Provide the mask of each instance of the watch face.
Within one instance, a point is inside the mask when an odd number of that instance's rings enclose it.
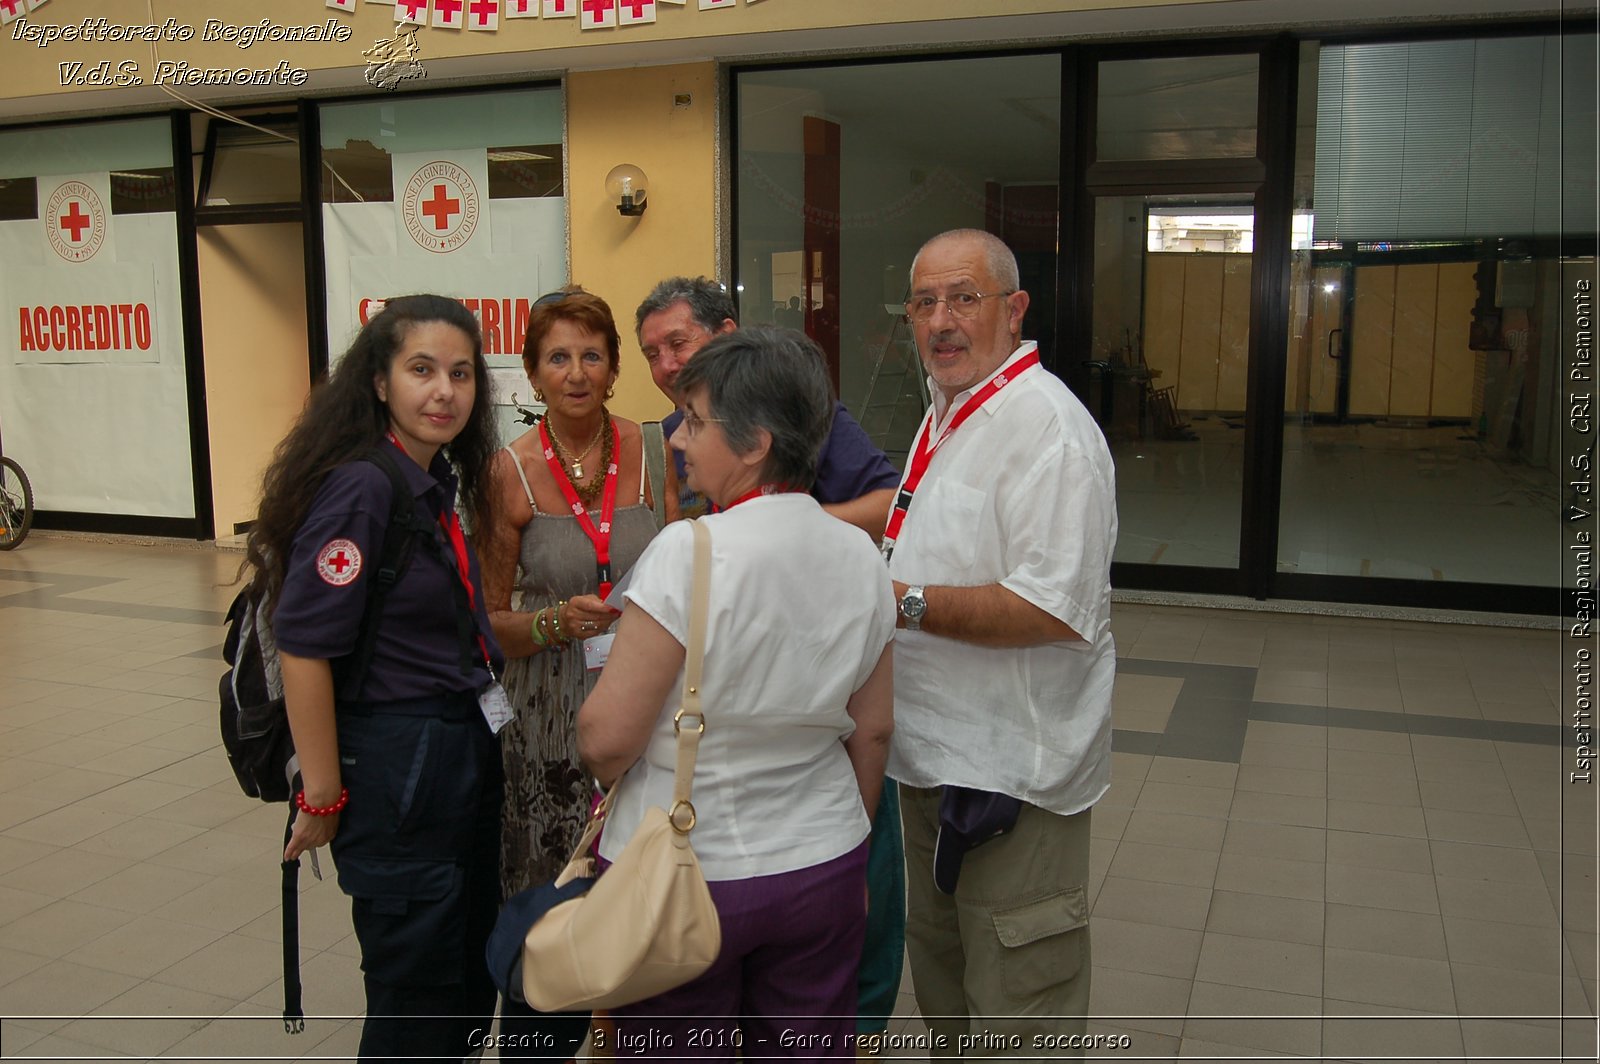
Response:
[[[900,601],[900,612],[907,618],[912,620],[919,619],[926,610],[926,600],[919,590],[907,591]]]

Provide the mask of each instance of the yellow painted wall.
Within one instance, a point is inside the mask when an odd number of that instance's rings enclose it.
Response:
[[[309,387],[302,226],[296,223],[201,227],[198,231],[198,255],[215,523],[218,537],[231,536],[235,524],[253,519],[259,500],[260,477],[275,447],[300,411]]]
[[[633,331],[635,307],[658,281],[671,275],[715,275],[717,266],[717,94],[718,79],[715,63],[573,73],[567,82],[571,278],[609,301],[623,335],[621,372],[611,409],[623,417],[655,420],[672,409],[651,380]],[[612,167],[625,162],[641,167],[649,181],[648,208],[640,218],[625,218],[605,196],[604,179]],[[689,107],[675,107],[674,96],[687,93],[693,98]]]

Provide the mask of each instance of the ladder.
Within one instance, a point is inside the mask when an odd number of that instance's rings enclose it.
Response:
[[[885,453],[896,466],[903,469],[917,428],[928,405],[921,363],[916,351],[915,342],[906,324],[903,306],[884,303],[884,309],[894,317],[891,333],[875,356],[859,419],[863,429],[876,446]]]

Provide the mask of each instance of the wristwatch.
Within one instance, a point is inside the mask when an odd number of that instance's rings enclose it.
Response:
[[[907,630],[916,631],[920,630],[922,620],[927,610],[927,604],[922,586],[910,586],[900,599],[898,604],[899,612],[904,619]]]

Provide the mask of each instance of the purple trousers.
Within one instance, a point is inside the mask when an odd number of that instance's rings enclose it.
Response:
[[[615,1058],[642,1056],[651,1059],[733,1060],[740,1051],[745,1058],[854,1059],[858,969],[865,930],[867,842],[847,854],[816,866],[777,875],[708,883],[721,925],[722,945],[718,958],[706,973],[684,986],[612,1012],[617,1024]]]

